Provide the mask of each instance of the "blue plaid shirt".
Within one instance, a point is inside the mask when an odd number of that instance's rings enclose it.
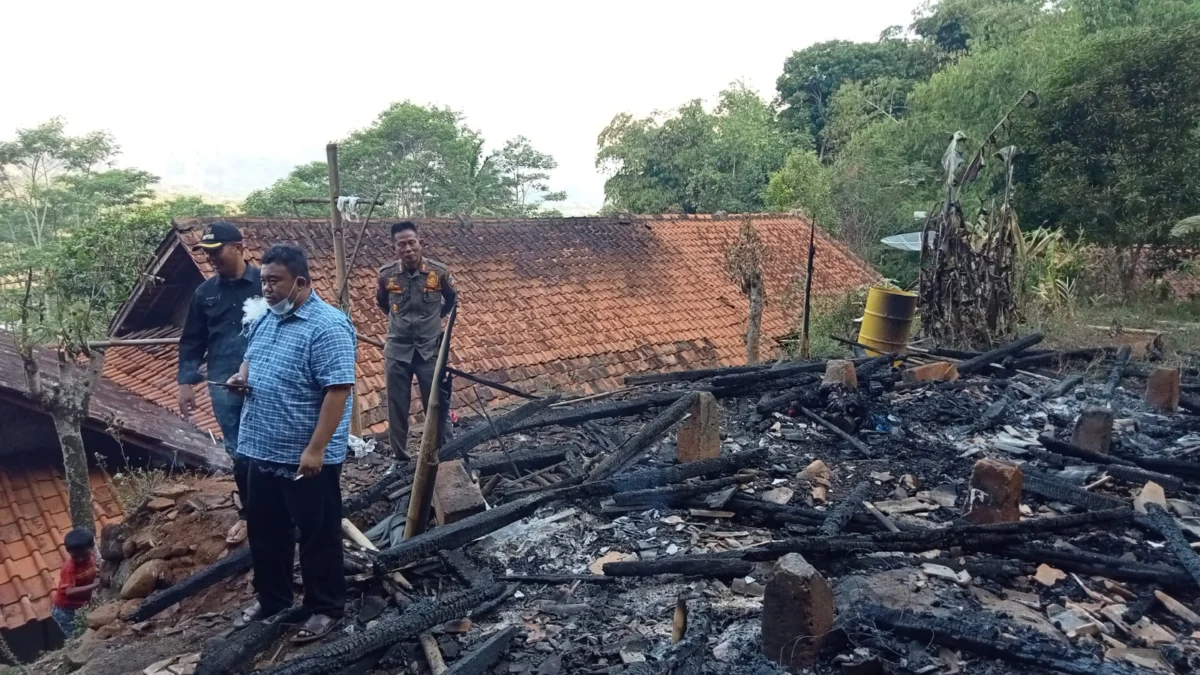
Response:
[[[323,301],[313,292],[302,306],[283,318],[270,312],[255,322],[250,331],[245,358],[249,365],[249,393],[242,411],[238,453],[254,459],[296,466],[316,427],[327,387],[355,383],[356,336],[352,324],[342,312]],[[341,422],[326,448],[325,464],[343,464],[347,452],[351,406],[348,398]]]

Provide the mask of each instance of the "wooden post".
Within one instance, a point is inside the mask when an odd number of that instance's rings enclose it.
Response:
[[[805,360],[810,359],[810,340],[809,331],[810,325],[811,293],[814,269],[815,247],[815,235],[816,221],[814,216],[810,221],[810,240],[808,252],[805,296],[803,310],[803,322],[800,359]]]
[[[339,308],[352,320],[352,314],[348,290],[344,228],[341,211],[338,207],[338,200],[340,196],[340,175],[338,161],[338,145],[334,143],[327,143],[327,162],[330,191],[331,222],[335,263],[335,284],[336,302]],[[351,426],[350,433],[362,438],[361,409],[361,389],[358,385],[356,375],[356,385],[352,394]]]
[[[426,407],[424,427],[412,485],[404,535],[405,540],[425,532],[429,518],[439,459],[438,421],[440,414],[440,387],[448,356],[451,329],[455,320],[457,308],[453,308],[449,316],[443,335],[433,375],[433,382]]]

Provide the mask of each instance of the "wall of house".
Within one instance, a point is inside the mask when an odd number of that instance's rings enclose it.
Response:
[[[15,406],[0,406],[0,446],[0,456],[29,453],[49,449],[58,450],[58,440],[53,423],[48,415],[40,414]]]

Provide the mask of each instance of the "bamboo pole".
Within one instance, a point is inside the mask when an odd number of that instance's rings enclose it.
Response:
[[[433,376],[433,382],[425,410],[425,422],[414,476],[406,521],[404,538],[407,539],[422,533],[426,530],[438,465],[438,422],[440,415],[440,387],[448,358],[450,335],[456,316],[457,306],[450,313],[445,327]]]

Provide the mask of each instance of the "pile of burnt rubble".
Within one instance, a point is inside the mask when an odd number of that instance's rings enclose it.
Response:
[[[478,673],[921,673],[1185,673],[1200,670],[1200,554],[1200,464],[1200,407],[1186,396],[1196,371],[1158,368],[1130,359],[1130,350],[1032,351],[1037,335],[985,353],[929,350],[907,356],[776,364],[633,377],[614,395],[572,401],[546,396],[476,422],[442,448],[436,526],[410,539],[402,538],[412,472],[399,472],[347,497],[347,576],[353,587],[348,617],[338,635],[301,650],[285,645],[299,610],[211,639],[182,672],[351,673],[390,672]],[[150,621],[179,600],[248,570],[248,553],[241,549],[194,576],[147,598],[130,621]],[[1086,359],[1097,379],[1043,370],[1075,359]]]

